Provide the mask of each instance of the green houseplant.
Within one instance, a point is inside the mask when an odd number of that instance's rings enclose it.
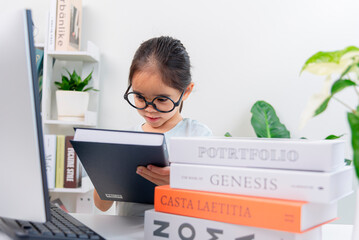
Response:
[[[357,178],[359,179],[359,93],[358,89],[359,85],[359,48],[352,45],[341,50],[329,52],[317,52],[308,59],[303,66],[301,72],[306,71],[316,75],[326,76],[324,87],[321,93],[317,94],[312,98],[306,115],[309,117],[314,117],[324,112],[327,108],[329,103],[334,100],[338,102],[348,109],[346,116],[351,132],[351,144],[353,152],[353,162]],[[357,98],[356,102],[350,104],[344,102],[337,97],[337,93],[344,91],[351,90],[356,94]],[[357,196],[356,213],[353,232],[352,239],[359,239],[359,191],[357,191]]]
[[[66,69],[68,76],[62,75],[61,78],[61,82],[57,81],[54,82],[58,89],[56,92],[57,109],[58,115],[58,120],[69,121],[84,121],[89,102],[89,95],[88,91],[92,90],[97,92],[98,90],[88,86],[92,78],[92,72],[87,76],[83,79],[77,74],[75,70],[71,73]]]
[[[301,72],[306,71],[316,75],[326,76],[324,87],[321,93],[315,95],[309,102],[310,109],[307,109],[306,115],[309,117],[313,117],[317,116],[325,111],[332,100],[337,101],[348,109],[347,118],[351,132],[351,142],[353,153],[353,162],[358,179],[359,177],[359,93],[358,89],[359,85],[359,48],[351,46],[342,50],[327,52],[318,52],[312,56],[307,60],[302,68]],[[337,97],[337,94],[342,91],[352,89],[358,97],[358,101],[350,105],[350,104],[344,102]]]

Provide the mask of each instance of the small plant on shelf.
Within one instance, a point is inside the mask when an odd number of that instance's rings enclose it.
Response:
[[[76,91],[85,92],[90,90],[97,91],[99,91],[98,90],[91,87],[85,88],[89,83],[92,79],[92,75],[93,71],[83,80],[81,78],[76,72],[75,69],[72,74],[67,70],[68,76],[62,75],[62,81],[60,82],[56,81],[55,84],[58,88],[59,90],[70,91]]]
[[[61,82],[58,81],[54,82],[58,89],[56,92],[57,109],[58,115],[58,120],[69,121],[85,121],[85,115],[87,111],[89,102],[89,95],[88,91],[99,91],[92,87],[87,87],[92,79],[92,75],[93,71],[86,77],[82,80],[80,76],[73,70],[72,74],[66,69],[68,76],[61,75]]]

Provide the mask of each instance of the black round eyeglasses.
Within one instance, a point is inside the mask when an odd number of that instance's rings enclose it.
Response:
[[[132,86],[131,84],[126,91],[124,95],[124,99],[133,107],[140,110],[146,109],[150,104],[156,111],[163,113],[168,113],[172,111],[178,106],[179,106],[182,100],[185,90],[183,90],[178,101],[176,102],[175,102],[170,98],[166,96],[159,96],[155,97],[152,101],[148,102],[145,98],[145,97],[138,93],[134,92],[129,92],[129,91]]]

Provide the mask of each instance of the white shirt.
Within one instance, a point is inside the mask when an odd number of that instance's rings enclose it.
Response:
[[[175,127],[168,131],[169,132],[164,133],[166,142],[168,148],[170,148],[169,141],[170,137],[180,137],[203,136],[212,136],[213,134],[211,130],[205,125],[201,123],[196,120],[193,120],[188,118],[184,118],[183,120],[178,123]],[[116,202],[116,214],[123,216],[143,216],[145,210],[152,209],[154,205],[150,204],[144,204],[128,202]],[[142,124],[135,127],[130,130],[139,131],[143,131]]]

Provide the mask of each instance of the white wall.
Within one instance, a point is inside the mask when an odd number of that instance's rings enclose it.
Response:
[[[83,0],[84,10],[82,39],[85,46],[87,40],[91,40],[100,47],[102,54],[101,70],[100,117],[100,127],[117,129],[126,128],[142,121],[136,112],[122,98],[127,85],[128,70],[134,53],[141,42],[155,36],[168,35],[178,38],[184,43],[191,57],[193,69],[193,80],[196,85],[195,91],[185,103],[183,112],[184,116],[196,119],[208,125],[216,135],[222,135],[229,130],[234,136],[255,136],[250,123],[250,107],[258,100],[264,100],[272,104],[281,120],[291,132],[293,137],[306,137],[319,140],[330,134],[338,134],[346,133],[345,139],[350,139],[350,133],[345,116],[345,109],[336,102],[331,102],[327,112],[309,122],[303,130],[298,129],[300,115],[309,97],[320,90],[323,79],[307,74],[299,76],[299,72],[306,59],[319,50],[327,51],[340,49],[350,45],[359,45],[359,1],[355,0],[269,0],[183,0],[179,1],[159,0],[100,0]],[[45,23],[49,2],[44,0],[1,1],[3,7],[0,12],[15,6],[23,6],[32,8],[37,29],[36,42],[44,42]],[[342,201],[343,209],[341,213],[344,221],[351,221],[354,198],[350,197]],[[342,100],[353,103],[358,100],[351,91],[341,95]],[[347,157],[350,158],[351,152],[348,140]]]

